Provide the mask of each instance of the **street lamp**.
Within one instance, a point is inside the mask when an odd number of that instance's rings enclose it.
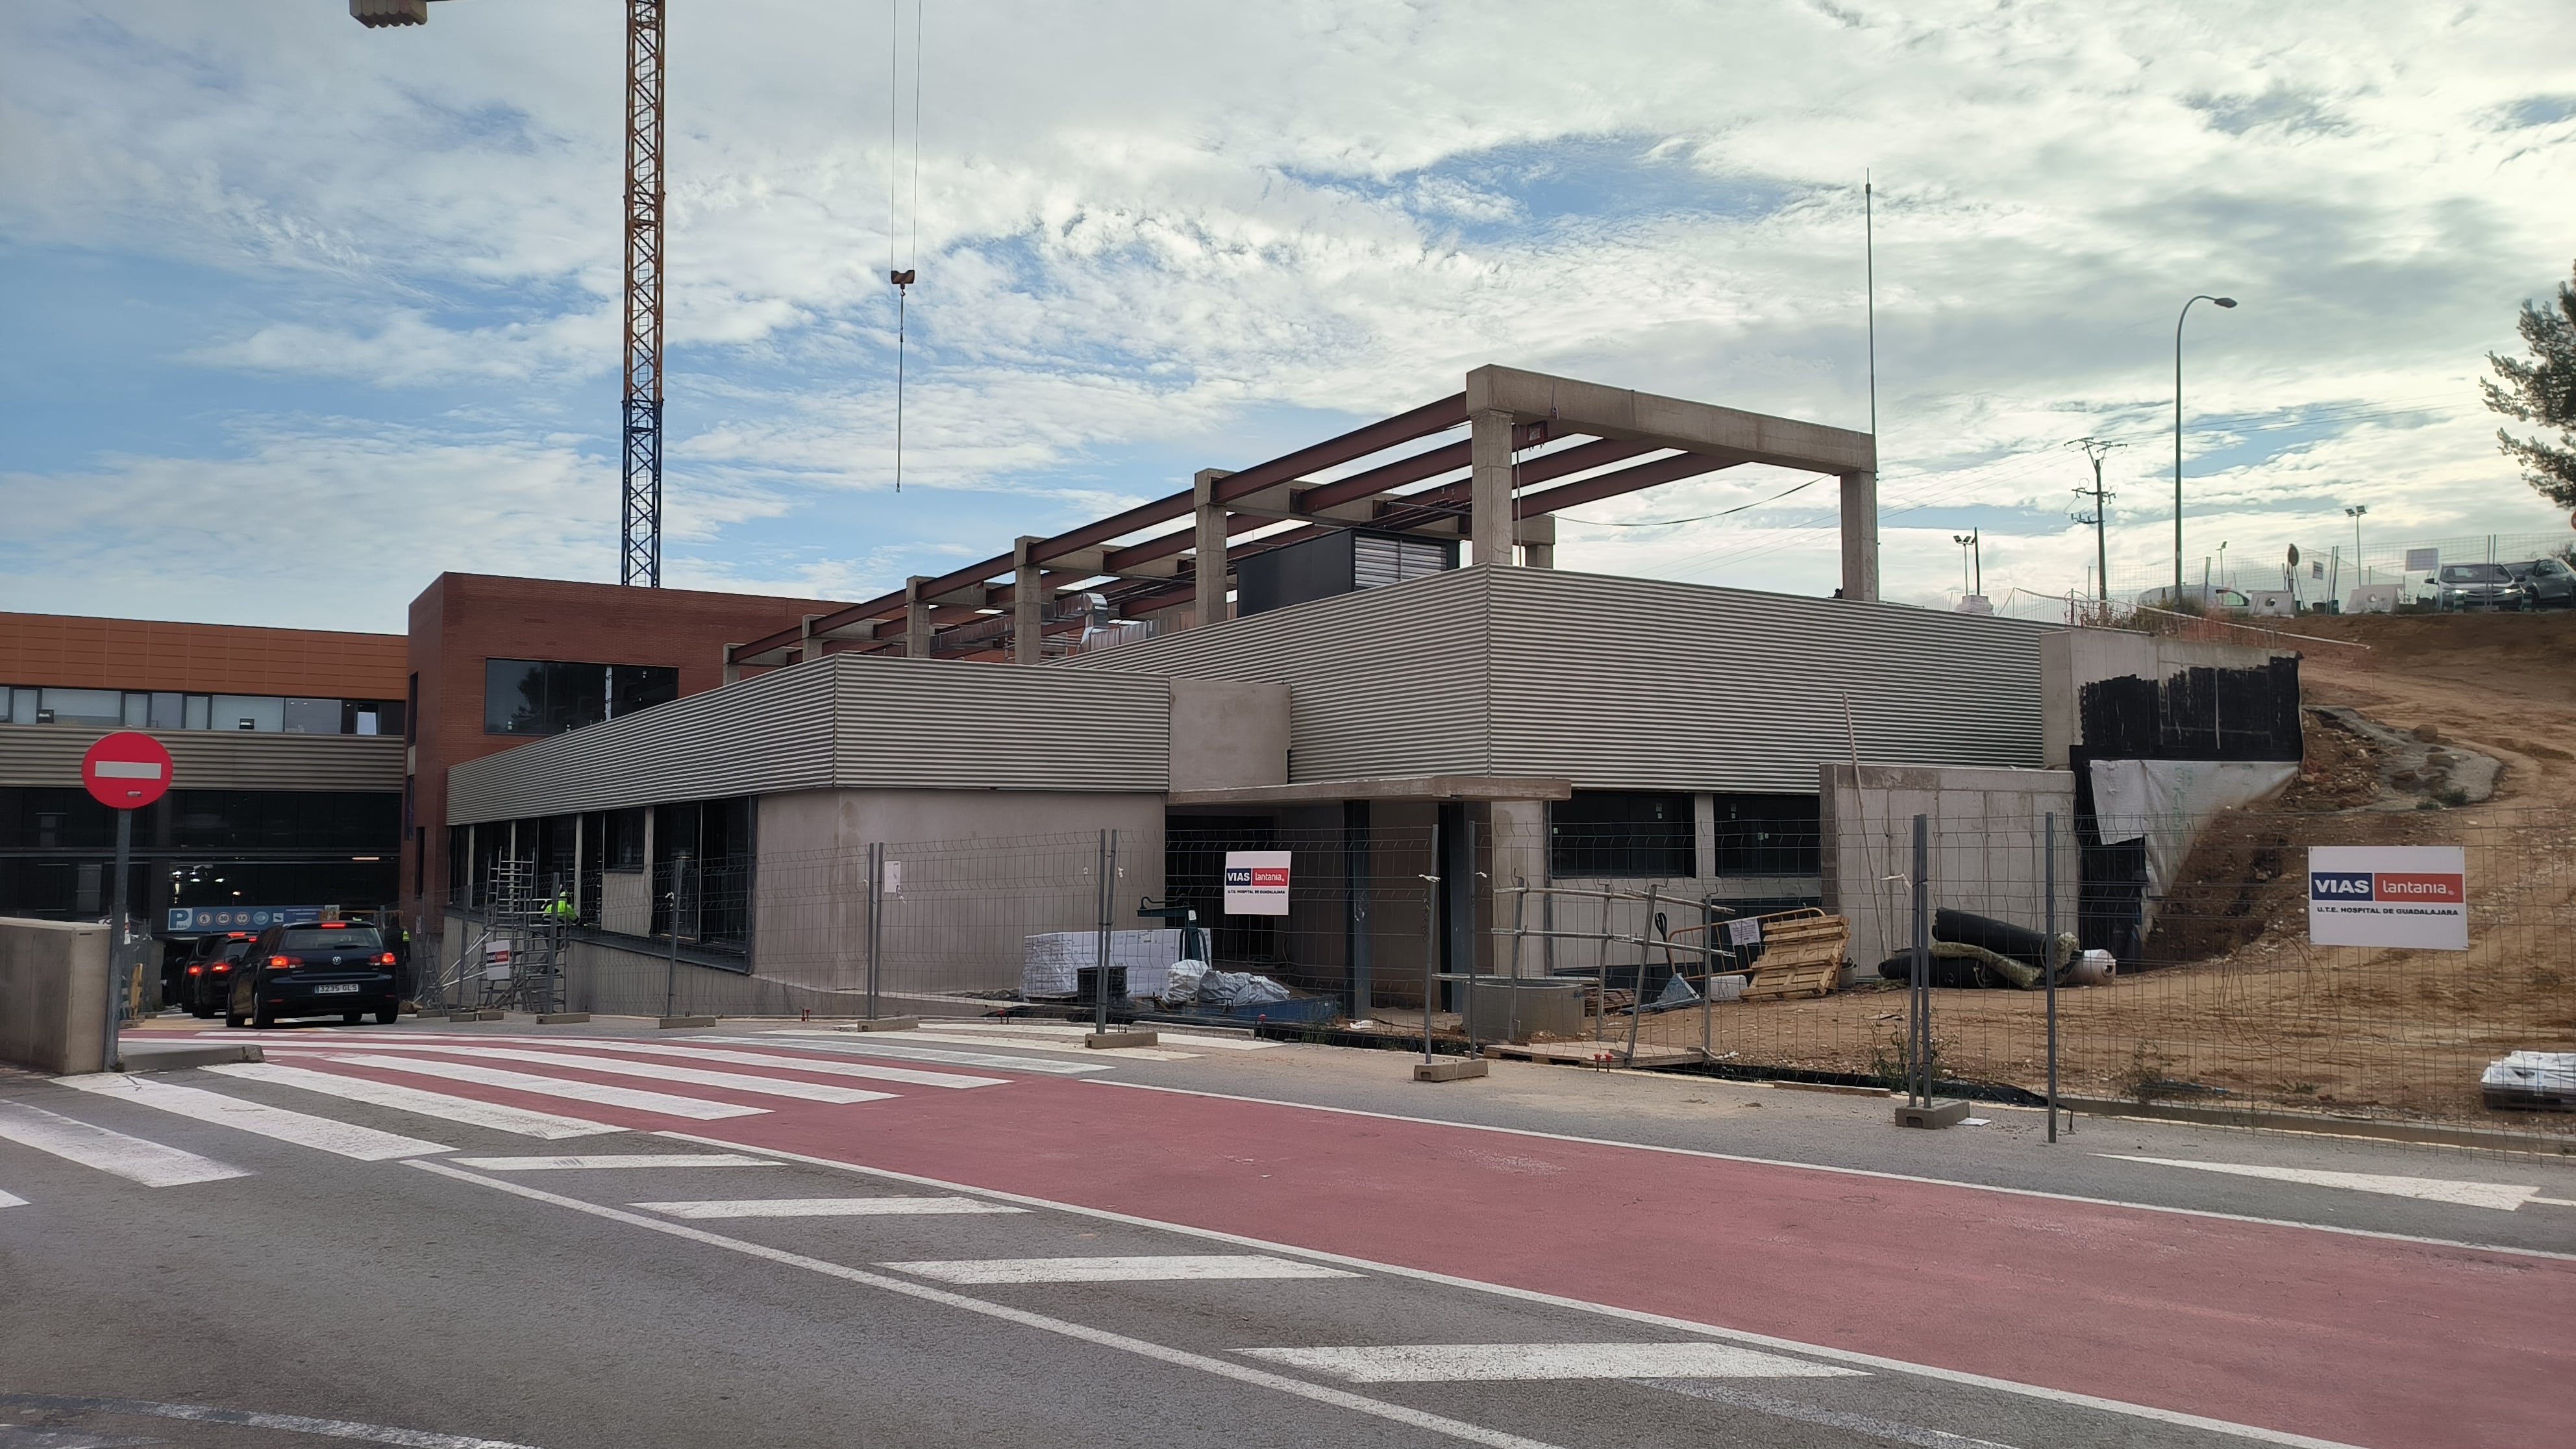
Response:
[[[2207,300],[2222,308],[2232,309],[2238,305],[2234,298],[2203,295],[2195,296],[2187,301],[2177,319],[2175,355],[2174,514],[2174,603],[2178,606],[2183,596],[2184,582],[2182,471],[2182,331],[2190,306],[2199,301]]]
[[[2352,519],[2355,532],[2355,552],[2354,561],[2357,573],[2366,584],[2366,574],[2362,574],[2362,546],[2361,519],[2369,511],[2366,505],[2345,506],[2343,513]]]
[[[1963,548],[1963,585],[1970,596],[1982,596],[1981,527],[1968,535],[1953,535],[1953,542]],[[1972,556],[1975,564],[1975,572],[1972,584],[1969,569]]]

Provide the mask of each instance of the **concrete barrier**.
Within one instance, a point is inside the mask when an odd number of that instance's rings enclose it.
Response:
[[[101,1070],[107,991],[110,933],[108,926],[0,917],[0,1061],[57,1074],[95,1073]]]

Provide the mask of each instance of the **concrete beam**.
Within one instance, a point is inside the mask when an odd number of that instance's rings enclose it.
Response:
[[[1715,452],[1807,471],[1839,474],[1876,469],[1875,444],[1870,434],[1498,366],[1486,366],[1467,374],[1466,406],[1471,418],[1489,411],[1506,411],[1519,420],[1547,420],[1555,433],[1575,432],[1640,441],[1697,452]]]
[[[1021,665],[1036,665],[1044,662],[1043,631],[1043,607],[1046,597],[1045,579],[1033,560],[1033,548],[1041,540],[1036,536],[1021,536],[1015,540],[1011,643],[1011,662]]]
[[[923,596],[923,587],[933,581],[927,576],[912,576],[906,582],[904,631],[906,656],[926,659],[932,655],[934,631],[930,615],[931,606]]]
[[[1515,561],[1512,539],[1512,499],[1515,417],[1505,409],[1471,410],[1471,486],[1472,563],[1510,565]]]

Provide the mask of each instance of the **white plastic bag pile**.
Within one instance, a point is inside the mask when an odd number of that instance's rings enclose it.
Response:
[[[1032,934],[1024,938],[1023,998],[1032,999],[1059,998],[1077,995],[1080,971],[1094,967],[1098,957],[1098,934],[1094,930]],[[1125,970],[1126,994],[1131,997],[1160,997],[1167,989],[1170,968],[1179,956],[1181,931],[1177,928],[1111,932],[1111,965]]]
[[[2576,1108],[2576,1053],[2517,1051],[2488,1066],[2480,1081],[2489,1106]]]

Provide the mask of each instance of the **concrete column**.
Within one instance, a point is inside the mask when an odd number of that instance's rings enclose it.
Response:
[[[736,651],[740,646],[736,644],[727,644],[724,648],[722,659],[722,684],[729,685],[737,683],[741,680],[741,668],[736,659]]]
[[[1516,887],[1544,887],[1548,882],[1547,804],[1541,801],[1495,801],[1490,803],[1489,885],[1495,891]],[[1523,941],[1516,953],[1508,937],[1493,938],[1491,965],[1497,975],[1544,976],[1547,957],[1543,938]],[[1522,903],[1515,897],[1497,894],[1493,899],[1493,927],[1506,930],[1516,923],[1532,930],[1545,930],[1546,908],[1536,897]]]
[[[1226,510],[1213,499],[1215,482],[1230,475],[1226,470],[1201,470],[1193,476],[1196,526],[1194,627],[1225,621],[1227,617],[1227,562],[1228,535]]]
[[[1513,416],[1509,411],[1489,410],[1474,414],[1471,420],[1472,563],[1513,563],[1514,521],[1512,515]]]
[[[1015,540],[1013,614],[1010,657],[1013,664],[1036,665],[1044,662],[1042,630],[1044,593],[1031,550],[1040,540],[1038,536],[1021,536]]]
[[[1841,475],[1840,516],[1842,563],[1842,598],[1858,600],[1876,600],[1879,596],[1879,559],[1877,482],[1874,470]]]
[[[930,581],[929,576],[911,576],[906,583],[906,652],[907,657],[926,658],[932,654],[932,629],[929,616],[929,606],[920,596],[921,587]]]
[[[801,664],[816,657],[813,627],[820,614],[806,614],[801,617],[797,662]]]
[[[1520,519],[1517,529],[1525,567],[1553,570],[1556,538],[1555,520],[1553,516],[1543,514],[1536,517]]]

